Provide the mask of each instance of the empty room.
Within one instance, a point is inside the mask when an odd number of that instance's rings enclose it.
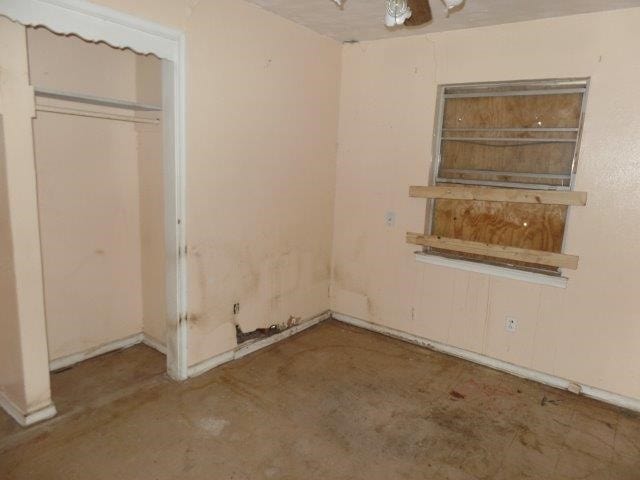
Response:
[[[638,292],[640,225],[640,0],[0,0],[0,480],[217,479],[640,480],[640,296]]]

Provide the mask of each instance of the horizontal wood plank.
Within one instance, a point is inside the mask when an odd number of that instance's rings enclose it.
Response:
[[[542,251],[525,249],[471,241],[408,232],[406,236],[406,243],[437,248],[445,250],[481,255],[510,260],[572,269],[577,269],[579,257],[572,255]]]
[[[556,191],[521,189],[454,186],[438,186],[410,186],[409,196],[415,198],[430,198],[485,201],[539,204],[585,206],[587,199],[587,193],[575,191]]]

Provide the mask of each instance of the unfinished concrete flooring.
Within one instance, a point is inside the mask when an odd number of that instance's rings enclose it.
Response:
[[[640,480],[640,416],[612,407],[349,326],[331,320],[267,349],[183,383],[174,383],[164,375],[164,357],[143,345],[90,360],[52,376],[53,394],[60,416],[43,424],[22,430],[4,415],[0,420],[0,479],[14,479],[318,479],[578,479]]]

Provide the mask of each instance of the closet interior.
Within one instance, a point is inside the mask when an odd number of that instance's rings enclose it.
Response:
[[[87,42],[78,37],[58,35],[44,28],[29,28],[27,33],[30,81],[35,90],[36,114],[33,124],[49,357],[51,370],[59,369],[104,352],[143,342],[164,353],[166,349],[165,265],[162,100],[162,61],[151,55],[141,55],[129,50],[113,48],[107,44]]]

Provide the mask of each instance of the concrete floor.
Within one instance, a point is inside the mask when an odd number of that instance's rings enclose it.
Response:
[[[164,374],[164,357],[143,345],[90,360],[51,377],[58,418],[23,430],[5,416],[0,416],[0,479],[78,479],[262,479],[520,479],[640,479],[640,416],[612,407],[349,326],[329,321],[262,351],[183,383],[173,383]]]

